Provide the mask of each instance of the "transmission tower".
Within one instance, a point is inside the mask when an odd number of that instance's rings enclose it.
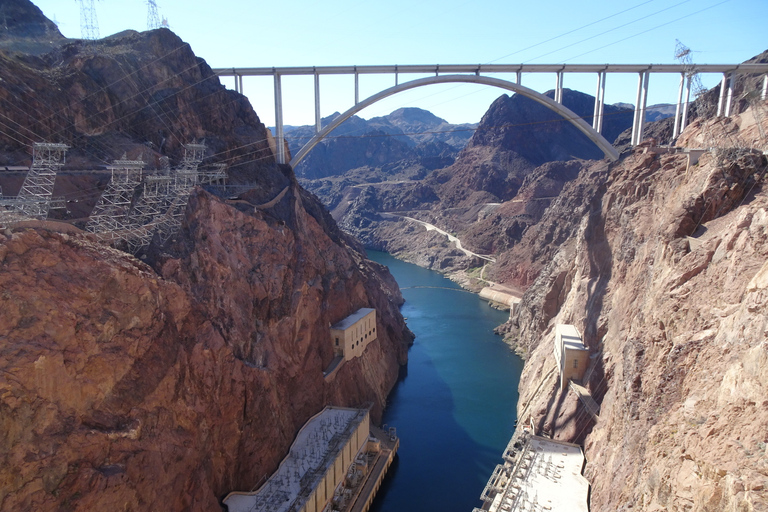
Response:
[[[161,27],[162,25],[158,12],[156,2],[155,0],[147,0],[148,11],[147,18],[147,30],[151,30],[156,29]]]
[[[698,98],[706,90],[701,81],[699,74],[695,71],[695,67],[691,55],[693,53],[691,49],[678,40],[676,40],[675,57],[683,66],[687,77],[691,80],[691,87],[695,97]]]
[[[140,184],[144,162],[127,160],[124,155],[123,159],[117,160],[109,168],[112,173],[111,179],[108,185],[91,214],[87,227],[88,231],[98,234],[105,241],[113,241],[121,239],[125,236],[125,232],[131,227],[129,221],[129,212],[136,187]]]
[[[49,209],[56,175],[65,163],[65,155],[68,148],[65,144],[45,143],[33,143],[33,163],[23,183],[18,195],[18,210],[25,216],[43,220],[47,218]]]
[[[199,183],[199,176],[198,167],[204,157],[206,146],[201,144],[186,144],[184,157],[181,166],[174,172],[170,195],[171,203],[158,224],[158,230],[162,241],[166,242],[180,227],[191,189]]]
[[[99,31],[97,18],[94,4],[94,0],[76,0],[80,3],[81,34],[82,38],[88,40],[94,40],[99,38]]]
[[[218,183],[226,180],[225,166],[216,166],[212,171],[200,172],[198,168],[204,157],[206,146],[201,144],[187,144],[181,165],[175,169],[166,167],[150,175],[142,176],[144,163],[140,161],[118,160],[109,168],[112,172],[110,183],[91,214],[87,228],[103,242],[122,248],[127,247],[128,251],[135,254],[150,243],[156,232],[164,244],[178,231],[181,224],[191,189],[201,183]],[[141,190],[140,196],[136,197],[137,190]]]

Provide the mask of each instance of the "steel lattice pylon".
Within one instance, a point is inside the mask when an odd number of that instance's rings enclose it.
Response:
[[[94,0],[78,0],[80,7],[81,29],[81,35],[83,39],[90,40],[94,40],[99,38],[99,30],[94,3]]]
[[[116,160],[113,165],[108,167],[112,172],[111,180],[91,214],[87,227],[88,231],[99,234],[101,238],[110,241],[121,239],[121,233],[130,228],[129,213],[136,187],[140,184],[144,162],[124,159]]]
[[[33,143],[33,162],[29,172],[26,177],[19,192],[17,200],[17,207],[20,213],[27,217],[43,220],[47,218],[51,200],[56,175],[65,163],[66,153],[68,146],[64,144],[52,143]]]
[[[147,18],[147,30],[151,30],[156,29],[161,27],[161,23],[157,8],[156,1],[154,0],[147,0],[148,11]]]
[[[92,213],[87,228],[103,242],[124,247],[133,254],[150,244],[156,232],[164,244],[179,230],[191,191],[200,182],[219,182],[226,179],[225,165],[218,165],[211,171],[199,172],[198,167],[204,156],[207,147],[199,143],[184,145],[185,153],[180,166],[176,169],[165,168],[155,174],[142,176],[144,162],[123,159],[113,162],[111,180]],[[143,185],[138,196],[139,185]]]
[[[158,223],[158,230],[161,240],[164,244],[180,227],[191,189],[199,183],[198,167],[204,157],[206,146],[201,144],[186,144],[185,153],[181,166],[173,174],[173,182],[170,195],[171,203],[167,210]]]

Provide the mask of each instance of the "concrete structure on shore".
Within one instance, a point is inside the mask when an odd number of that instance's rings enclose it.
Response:
[[[277,470],[256,492],[230,492],[223,501],[230,512],[366,512],[400,444],[392,428],[390,433],[385,433],[371,426],[368,409],[353,409],[337,407],[326,407],[323,411],[313,417],[300,429],[288,454],[283,460]]]
[[[480,298],[496,303],[500,304],[510,309],[510,314],[513,314],[521,300],[520,297],[506,290],[493,287],[483,287],[479,293]]]
[[[537,436],[518,429],[503,453],[504,463],[496,467],[481,496],[484,503],[481,509],[475,508],[473,512],[546,512],[588,512],[589,482],[581,474],[585,460],[581,448],[577,445]]]
[[[372,308],[361,308],[347,317],[332,326],[330,330],[334,353],[336,356],[340,356],[346,361],[362,355],[368,344],[377,339],[376,326],[376,310]]]
[[[554,354],[560,374],[560,386],[561,390],[565,389],[570,379],[581,380],[589,364],[589,350],[583,343],[582,339],[578,331],[573,325],[567,324],[557,324],[555,329],[554,348]]]

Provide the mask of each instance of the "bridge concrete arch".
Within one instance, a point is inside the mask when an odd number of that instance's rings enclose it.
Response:
[[[537,102],[559,114],[583,133],[599,147],[609,159],[614,161],[619,158],[619,154],[607,140],[580,117],[563,105],[536,91],[513,82],[491,77],[479,75],[457,74],[455,75],[438,75],[409,81],[384,90],[360,102],[340,115],[308,141],[290,161],[290,165],[294,167],[321,141],[346,120],[367,107],[385,98],[404,91],[424,86],[445,83],[472,83],[492,86],[520,94]]]

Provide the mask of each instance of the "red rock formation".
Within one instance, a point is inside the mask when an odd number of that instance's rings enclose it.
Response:
[[[592,484],[590,510],[687,510],[710,511],[765,510],[768,505],[768,467],[766,463],[768,366],[768,196],[764,183],[768,163],[763,153],[746,148],[760,131],[753,122],[758,112],[746,112],[736,118],[699,123],[685,132],[682,140],[697,140],[706,130],[709,140],[729,141],[733,146],[704,155],[698,163],[689,167],[686,155],[656,155],[641,148],[606,171],[587,171],[571,184],[570,192],[590,190],[573,230],[555,251],[526,295],[513,322],[515,343],[529,356],[522,376],[519,414],[560,438],[584,443],[588,462],[586,474]],[[573,323],[580,329],[593,357],[587,384],[602,407],[596,426],[572,393],[559,393],[555,379],[551,343],[555,323]],[[558,203],[542,221],[540,230],[558,223]],[[742,140],[736,127],[745,128]]]
[[[178,239],[181,257],[164,256],[159,276],[151,267],[123,253],[95,244],[83,235],[63,235],[45,230],[23,229],[0,238],[0,337],[0,430],[3,444],[0,453],[0,507],[4,510],[154,510],[216,510],[219,498],[231,490],[252,488],[273,471],[301,425],[325,404],[354,405],[373,404],[376,418],[406,356],[404,324],[395,307],[400,294],[391,282],[383,283],[383,270],[351,248],[338,244],[304,207],[297,187],[281,202],[292,217],[281,221],[278,209],[243,213],[200,190],[194,197],[184,232]],[[362,357],[345,363],[330,382],[324,381],[322,372],[332,358],[328,326],[362,305],[379,309],[378,342],[370,345]]]
[[[359,245],[341,232],[321,205],[299,187],[290,169],[275,165],[268,133],[243,96],[223,88],[208,66],[170,31],[126,32],[90,44],[53,37],[41,43],[36,36],[51,36],[52,26],[27,0],[12,0],[0,6],[12,27],[0,36],[0,106],[9,129],[0,134],[0,162],[14,165],[28,158],[28,144],[44,139],[70,144],[69,163],[89,170],[127,152],[129,158],[143,158],[150,168],[164,156],[176,163],[183,143],[204,138],[214,161],[227,161],[230,183],[240,185],[238,200],[226,202],[198,188],[191,197],[182,230],[168,246],[152,245],[142,261],[100,245],[74,227],[53,222],[26,224],[0,234],[0,510],[215,510],[228,491],[254,488],[276,468],[302,424],[325,405],[371,406],[373,419],[380,418],[385,399],[406,359],[409,333],[396,307],[403,299],[386,269],[366,259]],[[322,376],[332,357],[329,326],[360,307],[377,308],[377,338],[360,357],[345,363],[328,382]],[[83,203],[72,213],[85,214],[98,196],[97,177],[74,175],[58,181],[54,194],[74,192]],[[19,176],[1,180],[19,187]]]

